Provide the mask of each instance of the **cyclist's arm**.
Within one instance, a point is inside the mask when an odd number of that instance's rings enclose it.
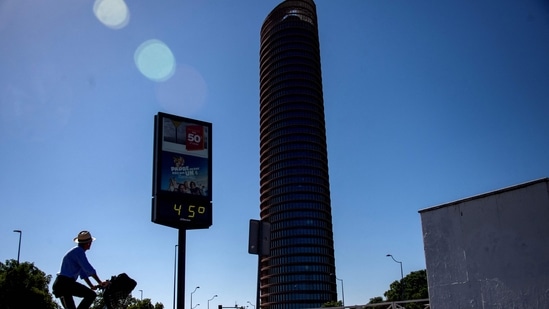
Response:
[[[98,276],[97,274],[92,274],[91,277],[92,277],[97,281],[98,285],[103,287],[106,286],[107,282],[102,281]]]
[[[82,279],[87,283],[89,287],[93,290],[95,289],[95,287],[89,279],[90,278],[88,278],[86,277]]]
[[[81,272],[80,277],[85,280],[88,285],[93,289],[95,289],[98,287],[93,285],[89,279],[90,276],[93,277],[98,284],[98,286],[104,287],[108,283],[101,281],[101,280],[98,276],[95,269],[93,267],[89,262],[85,254],[85,250],[83,250],[79,252],[78,261],[81,268]]]

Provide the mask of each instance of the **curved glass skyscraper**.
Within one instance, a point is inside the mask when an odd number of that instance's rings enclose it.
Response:
[[[324,112],[316,7],[312,0],[287,0],[276,7],[266,18],[261,29],[260,64],[260,179],[261,219],[271,223],[271,243],[270,256],[263,257],[260,264],[260,288],[261,308],[278,309],[291,309],[321,307],[324,303],[337,300],[334,251]]]

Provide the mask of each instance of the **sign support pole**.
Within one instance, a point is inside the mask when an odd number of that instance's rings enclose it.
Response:
[[[248,253],[258,255],[257,274],[256,301],[255,309],[261,309],[260,305],[261,303],[260,295],[261,295],[260,289],[261,285],[261,265],[262,257],[269,256],[270,254],[270,243],[271,235],[270,237],[271,226],[269,222],[262,220],[257,220],[251,219],[249,227],[249,234]]]
[[[186,229],[181,229],[181,227],[178,231],[178,260],[177,283],[178,281],[177,288],[177,309],[184,309],[185,297],[185,268],[186,246]]]
[[[261,241],[263,236],[262,230],[263,230],[260,220],[260,224],[258,230],[258,242],[259,246],[258,253],[258,270],[257,277],[256,298],[256,307],[254,308],[260,309],[260,290],[261,284],[260,286],[261,272],[261,261],[262,257],[263,245]]]

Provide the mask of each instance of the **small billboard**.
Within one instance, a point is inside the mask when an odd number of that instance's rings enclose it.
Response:
[[[163,113],[158,113],[155,117],[154,152],[152,207],[152,222],[180,229],[205,229],[212,225],[212,169],[211,123],[201,121]]]

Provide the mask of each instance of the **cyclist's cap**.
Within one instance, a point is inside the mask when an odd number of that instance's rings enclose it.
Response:
[[[74,238],[74,242],[79,243],[88,243],[93,241],[97,238],[92,237],[90,232],[88,231],[83,231],[79,232],[78,236]]]

